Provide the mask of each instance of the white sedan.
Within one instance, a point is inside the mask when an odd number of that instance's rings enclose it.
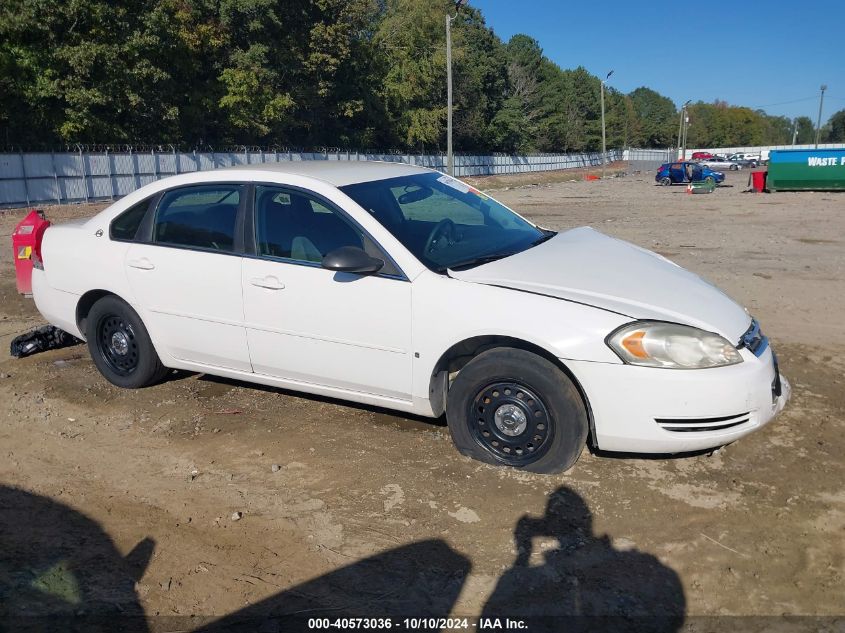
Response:
[[[434,417],[444,414],[458,451],[482,461],[546,473],[569,469],[586,445],[611,452],[674,453],[718,447],[762,427],[782,409],[790,395],[767,339],[745,310],[712,285],[661,256],[586,227],[558,233],[538,227],[481,192],[442,173],[407,165],[370,162],[298,162],[260,165],[179,175],[144,186],[90,219],[52,226],[44,234],[41,261],[34,261],[33,290],[38,310],[53,324],[87,341],[95,365],[114,385],[136,389],[163,379],[169,367],[211,374]]]
[[[727,170],[736,171],[743,168],[743,163],[739,161],[728,158],[712,158],[699,161],[700,165],[707,167],[712,170]]]

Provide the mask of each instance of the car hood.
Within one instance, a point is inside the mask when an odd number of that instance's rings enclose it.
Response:
[[[450,276],[463,281],[505,287],[587,304],[637,319],[653,319],[687,324],[720,334],[732,342],[737,342],[750,324],[751,318],[741,306],[708,282],[657,254],[624,241],[603,234],[589,227],[583,227],[560,233],[544,243],[509,257],[463,271],[449,271]]]

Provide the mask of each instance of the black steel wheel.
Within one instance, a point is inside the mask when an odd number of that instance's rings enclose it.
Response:
[[[561,368],[544,358],[526,350],[510,348],[494,348],[479,354],[462,368],[450,387],[447,400],[447,421],[453,441],[461,453],[487,463],[510,466],[541,473],[561,472],[572,466],[578,458],[586,442],[588,422],[586,405],[574,383]]]
[[[160,361],[146,329],[138,314],[126,303],[114,295],[108,295],[97,301],[92,307],[86,319],[86,335],[93,362],[104,377],[115,385],[126,388],[137,388],[153,384],[163,378],[167,371]]]
[[[517,467],[525,465],[541,457],[549,448],[554,431],[546,405],[530,388],[518,382],[495,382],[481,389],[471,403],[467,416],[474,438],[483,449],[495,455],[502,463]]]
[[[99,321],[97,325],[97,347],[103,359],[116,374],[127,376],[137,369],[139,356],[137,339],[131,325],[118,315],[106,314]]]

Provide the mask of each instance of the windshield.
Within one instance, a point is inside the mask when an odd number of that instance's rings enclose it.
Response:
[[[449,268],[467,268],[520,252],[553,236],[553,232],[542,230],[520,217],[503,205],[473,188],[449,176],[437,173],[427,173],[344,186],[340,189],[368,211],[426,266],[440,273]]]

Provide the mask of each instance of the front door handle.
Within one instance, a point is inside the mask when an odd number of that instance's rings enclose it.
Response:
[[[250,280],[250,283],[255,286],[272,290],[280,290],[285,288],[285,285],[279,281],[275,276],[268,276],[266,277],[255,277]]]
[[[151,270],[155,268],[154,264],[145,257],[141,257],[143,258],[128,261],[128,265],[131,267],[143,270]]]

